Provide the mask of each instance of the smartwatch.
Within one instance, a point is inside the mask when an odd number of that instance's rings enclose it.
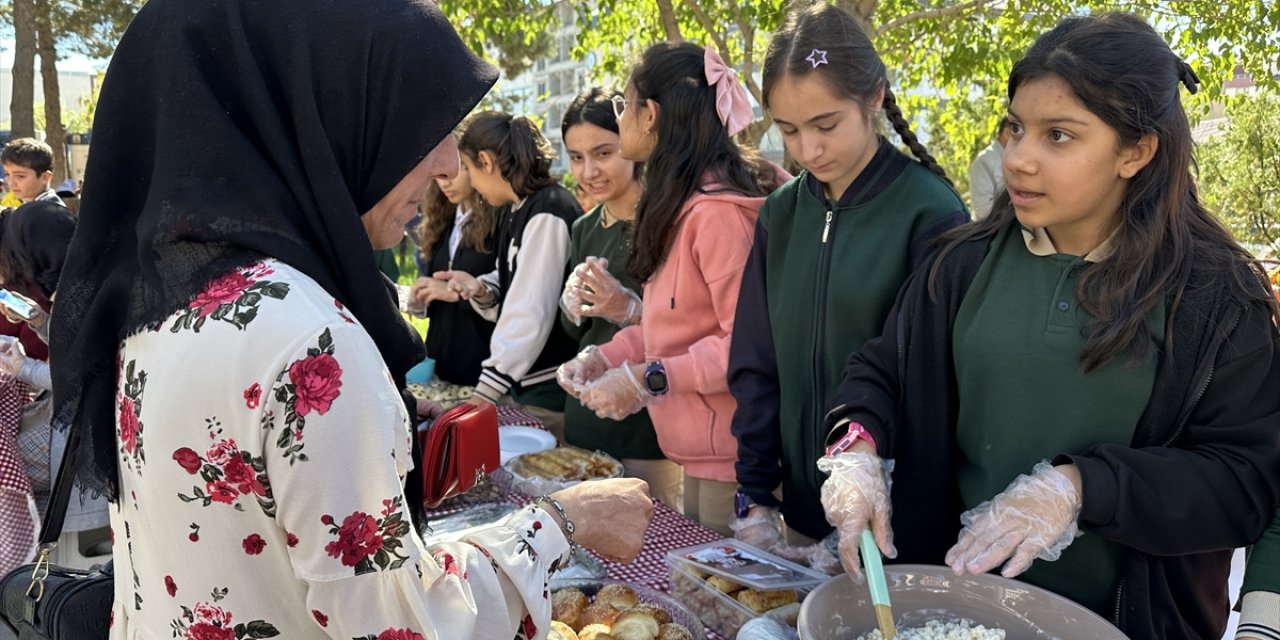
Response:
[[[648,363],[644,377],[644,385],[651,395],[656,396],[661,396],[667,393],[669,389],[669,385],[667,375],[664,367],[661,362],[656,360]]]
[[[755,501],[740,489],[735,494],[734,504],[736,517],[741,518],[747,517],[751,508],[756,505]]]
[[[854,422],[847,422],[847,432],[827,448],[826,456],[831,457],[837,456],[852,447],[859,441],[864,441],[871,445],[874,449],[876,445],[874,438],[860,423]]]

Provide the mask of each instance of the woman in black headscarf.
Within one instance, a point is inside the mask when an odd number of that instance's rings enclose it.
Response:
[[[642,533],[647,502],[641,483],[605,484],[557,495],[564,507],[520,509],[508,522],[458,543],[426,548],[411,527],[401,481],[412,465],[408,414],[397,390],[407,369],[424,356],[421,344],[402,320],[372,252],[397,243],[429,180],[457,172],[456,145],[450,132],[494,82],[495,72],[468,52],[432,3],[425,0],[201,0],[152,0],[140,12],[117,48],[100,98],[81,218],[60,283],[52,324],[56,424],[81,438],[83,476],[111,499],[116,565],[113,637],[431,637],[446,629],[450,638],[532,637],[545,631],[551,610],[543,591],[548,572],[567,550],[564,519],[578,520],[577,541],[613,557],[633,558],[640,545],[601,528],[601,509],[641,513],[630,523]]]

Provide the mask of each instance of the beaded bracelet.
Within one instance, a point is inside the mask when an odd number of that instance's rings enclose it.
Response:
[[[542,495],[535,499],[534,504],[544,503],[549,504],[559,517],[562,523],[563,532],[571,547],[575,545],[573,539],[573,535],[576,529],[575,525],[572,520],[568,518],[564,509],[560,502],[554,498],[548,495]]]

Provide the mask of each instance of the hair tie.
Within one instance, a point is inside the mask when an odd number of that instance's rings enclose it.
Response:
[[[716,88],[716,109],[721,121],[726,127],[731,137],[747,128],[753,119],[753,112],[747,92],[739,82],[737,72],[726,65],[720,55],[710,45],[704,48],[704,70],[708,84]]]
[[[1200,86],[1200,80],[1188,63],[1180,60],[1179,63],[1180,70],[1179,79],[1183,83],[1192,95],[1198,93]]]

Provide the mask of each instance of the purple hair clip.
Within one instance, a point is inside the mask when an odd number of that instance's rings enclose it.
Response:
[[[810,62],[815,69],[820,65],[828,64],[827,55],[827,50],[821,50],[814,48],[806,59],[806,60]]]

